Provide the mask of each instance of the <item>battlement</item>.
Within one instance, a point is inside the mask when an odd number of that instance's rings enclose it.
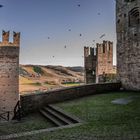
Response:
[[[113,42],[109,41],[105,41],[104,39],[103,43],[99,44],[99,43],[96,44],[96,48],[88,47],[85,46],[84,49],[84,56],[87,57],[91,57],[89,56],[94,57],[95,57],[99,54],[105,54],[109,52],[112,53],[113,51]]]
[[[10,32],[11,31],[7,31],[7,32],[3,30],[2,33],[2,42],[0,42],[0,47],[6,46],[13,47],[19,47],[20,45],[20,32],[13,32],[13,42],[9,42]]]
[[[113,48],[113,42],[109,41],[105,41],[104,39],[103,43],[99,44],[98,42],[96,45],[98,54],[99,53],[105,53],[112,52]]]
[[[85,46],[84,49],[84,56],[87,57],[92,56],[96,56],[96,48],[88,47]]]

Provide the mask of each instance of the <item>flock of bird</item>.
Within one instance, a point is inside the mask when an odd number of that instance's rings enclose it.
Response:
[[[104,34],[102,34],[99,38],[101,39],[102,38],[106,35]],[[77,7],[81,7],[81,4],[78,4]],[[0,8],[2,8],[4,6],[0,4]],[[67,47],[67,45],[64,45],[65,50]],[[98,12],[97,15],[101,15],[102,14]],[[80,33],[79,35],[81,38],[82,34],[82,33]],[[71,32],[71,29],[68,29],[69,32]],[[54,58],[56,56],[51,56]],[[50,37],[47,38],[50,39]],[[92,41],[95,42],[95,40]],[[94,45],[94,44],[93,43],[93,45]],[[83,57],[83,56],[82,55],[82,57]]]
[[[106,34],[103,34],[98,38],[103,39],[101,38],[105,37]],[[67,47],[67,45],[64,45],[64,49],[68,48]],[[98,12],[97,15],[101,15],[102,14]],[[69,29],[67,30],[70,32],[73,30]],[[80,33],[79,35],[81,38],[82,34],[82,33]],[[76,6],[81,7],[81,5],[79,4]],[[52,57],[55,58],[54,54]],[[95,40],[92,41],[95,43]],[[47,38],[50,39],[50,37]],[[84,57],[83,55],[82,58]],[[92,45],[94,45],[93,43]]]

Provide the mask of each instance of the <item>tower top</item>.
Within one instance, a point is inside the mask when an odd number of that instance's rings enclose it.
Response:
[[[20,32],[13,32],[13,42],[9,42],[10,31],[4,31],[3,29],[2,34],[2,42],[0,42],[0,46],[2,47],[3,46],[8,46],[11,47],[9,46],[13,47],[11,46],[15,47],[19,47],[20,45]]]

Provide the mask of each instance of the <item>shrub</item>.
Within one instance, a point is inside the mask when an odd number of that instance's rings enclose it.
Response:
[[[34,72],[35,72],[39,74],[43,74],[44,73],[42,69],[40,68],[42,67],[37,66],[33,66],[33,68]]]

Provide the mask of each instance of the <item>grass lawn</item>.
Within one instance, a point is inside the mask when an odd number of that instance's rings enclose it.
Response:
[[[61,85],[65,86],[63,87],[68,87],[75,86],[79,86],[81,84],[79,83],[66,83]]]
[[[24,85],[30,85],[37,86],[41,86],[41,83],[37,82],[35,83],[29,83]]]
[[[48,121],[43,117],[39,114],[35,113],[37,114],[31,114],[22,119],[20,122],[16,122],[4,123],[0,124],[0,135],[5,135],[15,133],[25,132],[29,131],[42,129],[45,128],[53,127],[53,124]]]
[[[136,140],[140,140],[140,93],[130,92],[122,92],[118,93],[113,92],[109,94],[104,94],[92,96],[87,97],[76,100],[66,102],[57,104],[56,105],[60,107],[66,111],[78,117],[85,122],[81,125],[73,128],[62,129],[64,130],[58,130],[54,132],[50,132],[36,135],[28,137],[23,137],[16,140],[72,140]],[[132,102],[126,105],[112,104],[111,101],[116,99],[129,97],[130,96],[138,96]]]

